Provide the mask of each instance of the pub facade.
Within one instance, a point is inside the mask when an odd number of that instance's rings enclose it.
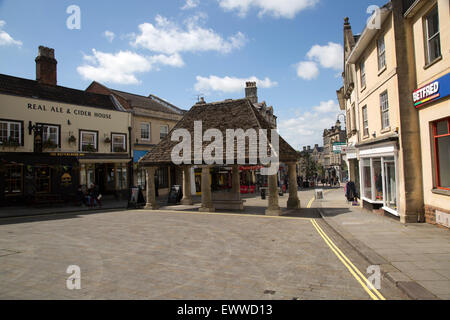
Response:
[[[117,197],[126,197],[129,189],[129,171],[131,163],[130,138],[131,115],[112,97],[63,87],[56,85],[56,62],[53,49],[39,47],[39,55],[36,59],[36,81],[0,74],[0,206],[19,204],[64,203],[75,204],[79,199],[79,190],[94,184],[98,186],[102,195],[113,195]]]

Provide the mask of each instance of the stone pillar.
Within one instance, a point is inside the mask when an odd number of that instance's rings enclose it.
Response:
[[[183,198],[181,202],[182,205],[193,205],[192,197],[191,184],[191,167],[187,166],[183,168]]]
[[[147,183],[146,198],[147,203],[145,209],[148,210],[155,210],[159,209],[159,206],[156,200],[155,183],[155,175],[157,168],[155,167],[148,167],[150,168],[146,168],[147,177],[146,178]]]
[[[279,206],[278,183],[278,174],[276,174],[268,177],[268,192],[269,190],[268,208],[266,211],[266,215],[269,216],[281,216],[282,212]]]
[[[232,193],[234,194],[238,194],[240,199],[240,174],[239,165],[234,165],[232,168]]]
[[[211,179],[210,166],[206,166],[202,167],[202,180],[201,184],[202,198],[202,204],[200,209],[198,210],[201,212],[215,212],[215,208],[214,208],[212,200],[211,183]]]
[[[301,207],[300,201],[298,197],[298,187],[297,180],[296,163],[288,163],[289,177],[289,198],[288,203],[287,205],[288,209],[300,209]]]

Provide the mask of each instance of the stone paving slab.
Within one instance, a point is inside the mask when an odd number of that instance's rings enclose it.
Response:
[[[0,224],[0,249],[20,253],[0,257],[0,299],[188,299],[262,300],[271,299],[301,300],[322,299],[351,299],[365,300],[371,298],[330,250],[311,224],[310,217],[321,220],[317,211],[306,210],[294,219],[286,218],[272,218],[224,214],[202,214],[179,212],[132,210],[128,211],[105,212],[89,215],[68,215],[47,217],[39,221],[35,218],[11,219]],[[355,264],[362,270],[366,270],[367,264],[356,251],[323,226],[328,234]],[[70,291],[66,288],[67,268],[71,265],[78,265],[81,269],[81,290]],[[383,294],[389,299],[407,299],[398,289],[383,281]]]
[[[343,189],[331,191],[327,193],[324,200],[316,203],[325,220],[329,223],[351,243],[355,243],[363,249],[358,251],[363,253],[369,261],[373,260],[370,255],[379,255],[397,270],[390,269],[386,272],[387,278],[400,285],[410,294],[416,294],[418,299],[425,297],[437,297],[441,299],[447,299],[450,295],[450,234],[449,230],[426,224],[412,224],[404,225],[392,218],[379,216],[358,207],[354,207],[345,200]],[[404,284],[407,282],[413,282],[416,284]],[[420,293],[420,287],[424,292]]]

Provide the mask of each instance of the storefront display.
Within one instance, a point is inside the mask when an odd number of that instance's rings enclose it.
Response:
[[[379,157],[375,156],[361,159],[361,168],[363,184],[363,200],[372,204],[377,204],[381,205],[383,210],[395,215],[398,216],[397,171],[397,165],[395,156],[385,156]]]

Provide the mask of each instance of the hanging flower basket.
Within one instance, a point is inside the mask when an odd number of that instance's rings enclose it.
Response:
[[[76,143],[77,140],[75,136],[74,137],[73,135],[69,137],[68,142],[71,143]]]
[[[106,144],[110,144],[111,143],[111,139],[108,137],[107,138],[106,137],[104,141]]]

